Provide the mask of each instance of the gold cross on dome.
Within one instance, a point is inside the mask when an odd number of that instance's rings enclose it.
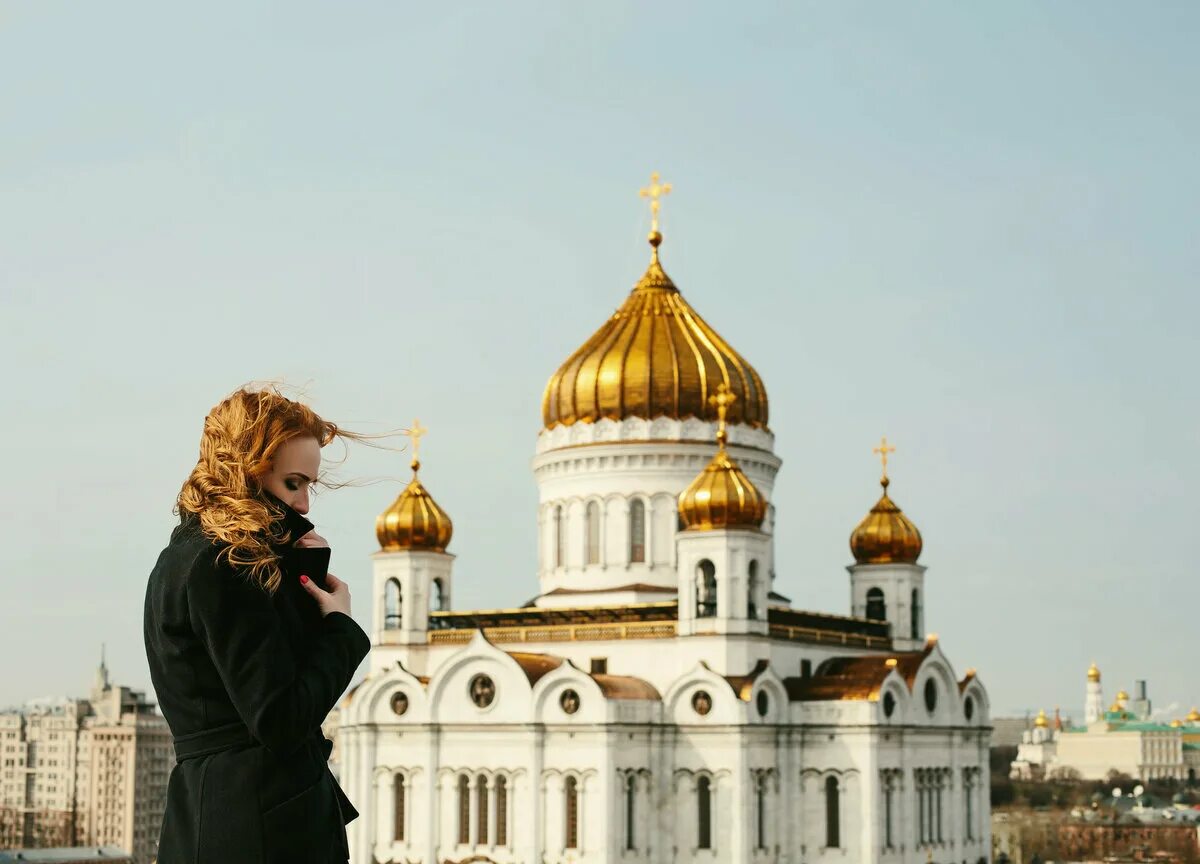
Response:
[[[718,386],[714,394],[710,395],[708,400],[716,409],[718,413],[718,428],[717,437],[719,445],[724,446],[727,437],[726,422],[728,409],[738,396],[732,391],[727,382],[723,381]]]
[[[658,228],[658,214],[660,206],[660,197],[669,194],[672,188],[670,183],[659,184],[659,172],[652,172],[650,180],[650,185],[641,189],[639,193],[640,197],[650,198],[651,214],[651,232],[656,232]]]
[[[421,425],[419,419],[415,419],[412,427],[402,432],[405,436],[412,438],[412,460],[415,464],[418,460],[420,440],[429,430]]]
[[[896,448],[893,446],[889,446],[885,435],[881,440],[880,446],[874,447],[872,452],[881,455],[883,478],[887,479],[887,470],[886,472],[888,453],[894,453]]]

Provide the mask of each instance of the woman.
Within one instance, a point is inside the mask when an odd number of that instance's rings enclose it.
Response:
[[[144,637],[154,689],[173,736],[177,763],[171,772],[157,864],[331,864],[348,860],[345,824],[359,815],[330,772],[327,761],[331,745],[319,729],[371,647],[369,638],[352,617],[348,585],[326,571],[331,551],[307,519],[310,489],[319,475],[321,448],[336,438],[360,438],[317,416],[311,409],[272,390],[241,389],[214,407],[205,420],[199,458],[176,501],[180,519],[149,577],[144,606]]]

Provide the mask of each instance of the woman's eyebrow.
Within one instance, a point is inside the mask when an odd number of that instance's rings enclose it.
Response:
[[[300,472],[291,472],[286,476],[296,476],[301,478],[307,482],[312,483],[313,479],[304,474]]]

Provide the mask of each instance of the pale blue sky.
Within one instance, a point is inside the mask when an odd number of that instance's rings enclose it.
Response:
[[[0,351],[6,375],[0,605],[0,706],[40,695],[85,693],[103,640],[117,681],[149,689],[140,625],[145,578],[174,521],[169,508],[194,459],[205,411],[243,380],[278,377],[307,387],[314,408],[350,426],[374,431],[420,418],[429,428],[422,478],[455,521],[455,607],[517,606],[535,594],[535,490],[530,469],[545,379],[616,307],[645,267],[647,214],[636,192],[655,168],[676,187],[663,209],[664,264],[687,298],[764,376],[783,469],[776,484],[778,588],[802,608],[847,612],[848,535],[879,493],[872,446],[883,433],[895,444],[892,493],[925,534],[929,620],[959,672],[976,665],[999,712],[1082,707],[1085,668],[1093,658],[1105,672],[1106,696],[1144,676],[1158,706],[1197,704],[1195,548],[1200,451],[1197,363],[1199,5],[1191,3],[908,4],[478,3],[81,4],[0,2]],[[407,476],[406,455],[353,448],[340,476],[388,480],[321,495],[312,510],[366,624],[374,521]]]

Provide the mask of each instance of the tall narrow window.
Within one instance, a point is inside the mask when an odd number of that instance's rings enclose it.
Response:
[[[585,511],[586,531],[586,563],[590,565],[600,563],[600,511],[599,504],[593,501],[588,503]]]
[[[496,845],[507,846],[507,782],[505,776],[498,776],[495,782],[496,810]]]
[[[630,541],[629,560],[633,563],[640,563],[645,562],[645,507],[642,499],[634,499],[630,506]]]
[[[636,849],[635,822],[636,776],[632,771],[625,776],[625,812],[625,850],[632,850]]]
[[[885,848],[890,849],[894,847],[893,828],[894,774],[891,770],[886,770],[884,774],[884,796]]]
[[[757,612],[756,599],[758,592],[758,561],[752,560],[749,565],[747,583],[747,618],[751,620],[757,619]]]
[[[715,574],[715,565],[710,561],[706,559],[701,561],[697,567],[697,617],[714,617],[717,612],[717,590]]]
[[[756,829],[757,841],[756,848],[763,850],[767,849],[766,840],[766,806],[767,776],[764,772],[757,776],[756,791]]]
[[[826,840],[825,847],[830,848],[840,847],[839,784],[837,778],[831,776],[825,780],[826,814]]]
[[[934,835],[939,843],[943,842],[943,804],[945,781],[946,780],[944,771],[938,770],[936,777],[936,832]]]
[[[459,811],[458,844],[470,844],[470,801],[469,778],[465,775],[460,775],[458,779],[458,807]]]
[[[401,588],[399,582],[394,579],[388,579],[385,588],[385,629],[397,629],[401,627],[402,608],[401,603]]]
[[[557,569],[566,566],[566,535],[565,516],[563,507],[560,505],[554,508],[555,557],[554,565]]]
[[[970,841],[974,840],[973,831],[973,824],[974,820],[973,809],[973,784],[972,769],[966,768],[964,772],[965,833],[966,840]]]
[[[711,783],[709,778],[701,776],[697,782],[698,849],[712,849],[711,817]]]
[[[911,597],[911,637],[914,641],[920,638],[920,606],[919,593],[917,589],[913,589]]]
[[[883,621],[886,620],[886,607],[884,593],[880,588],[875,587],[868,590],[866,597],[866,617],[873,620]]]
[[[565,782],[565,842],[564,847],[568,849],[578,849],[578,791],[576,778],[568,777]]]
[[[405,777],[397,772],[394,776],[394,804],[393,819],[394,823],[393,840],[400,841],[405,841],[405,808],[406,804],[405,795]]]
[[[477,824],[476,843],[485,846],[488,842],[488,784],[487,779],[483,774],[476,777],[477,812],[476,817]]]
[[[432,580],[430,601],[431,603],[431,611],[445,611],[447,605],[445,599],[443,583],[439,577]]]

